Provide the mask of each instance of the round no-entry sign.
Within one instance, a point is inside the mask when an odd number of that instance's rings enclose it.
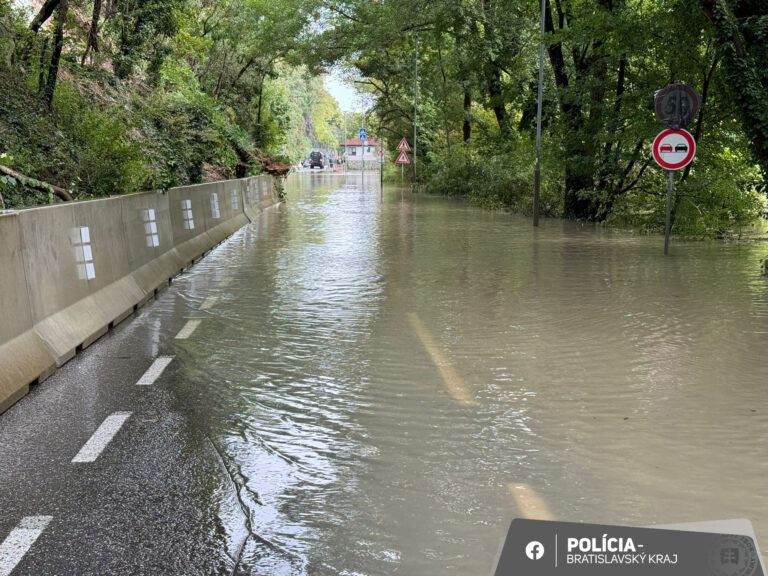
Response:
[[[661,132],[654,140],[652,151],[654,159],[661,167],[670,170],[678,170],[685,167],[693,160],[696,150],[696,144],[692,135],[687,130],[676,130],[668,129]]]

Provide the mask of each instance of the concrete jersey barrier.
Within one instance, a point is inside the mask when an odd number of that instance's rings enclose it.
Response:
[[[52,371],[55,365],[55,361],[33,328],[32,318],[22,257],[18,214],[0,215],[0,320],[0,392],[0,413],[27,393],[29,384],[39,378],[42,379]]]
[[[257,215],[265,207],[278,202],[271,176],[260,177],[174,188],[164,194],[148,193],[29,209],[0,216],[0,359],[0,413],[26,394],[30,383],[41,380],[128,316],[140,305],[152,297],[159,288]]]

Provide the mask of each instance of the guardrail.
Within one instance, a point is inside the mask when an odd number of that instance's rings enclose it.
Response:
[[[55,205],[0,214],[0,414],[28,392],[30,384],[44,380],[59,366],[65,363],[154,296],[158,289],[234,232],[256,217],[261,210],[278,202],[273,176],[258,177],[175,188],[165,193],[144,193],[91,201]]]

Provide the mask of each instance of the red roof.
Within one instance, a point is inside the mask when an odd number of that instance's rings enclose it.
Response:
[[[363,146],[361,139],[354,139],[348,141],[341,144],[343,146]],[[368,146],[375,146],[380,144],[380,141],[374,138],[370,138],[366,141]]]

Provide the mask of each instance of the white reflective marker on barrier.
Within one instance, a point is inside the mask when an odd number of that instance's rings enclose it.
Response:
[[[221,215],[219,205],[218,194],[215,192],[211,194],[211,213],[213,219],[220,219]]]
[[[147,247],[159,247],[159,237],[156,219],[156,214],[154,209],[143,210],[143,217],[145,234],[147,242]]]
[[[181,201],[182,207],[182,211],[183,225],[184,229],[190,230],[194,230],[195,228],[193,213],[190,199],[186,199]]]
[[[90,232],[88,227],[78,227],[73,230],[72,234],[75,251],[75,258],[78,264],[77,267],[78,277],[83,280],[95,279],[95,269],[90,238]]]

